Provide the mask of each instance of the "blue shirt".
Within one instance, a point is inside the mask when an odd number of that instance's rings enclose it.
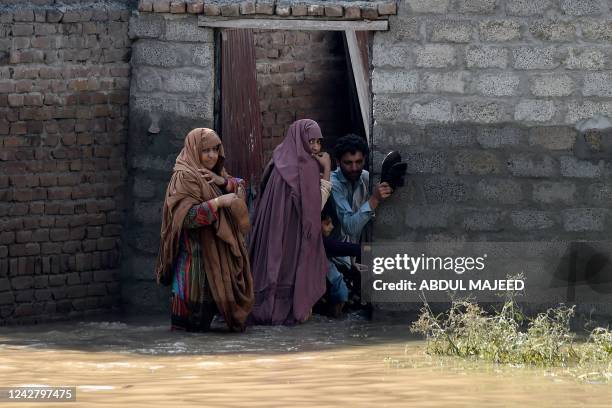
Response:
[[[359,180],[354,183],[346,178],[339,167],[331,173],[332,195],[340,225],[338,238],[343,241],[348,241],[358,243],[362,232],[367,223],[374,217],[374,212],[370,206],[369,201],[369,171],[363,170]],[[362,183],[366,186],[363,199],[358,209],[353,211],[352,206],[355,189]]]

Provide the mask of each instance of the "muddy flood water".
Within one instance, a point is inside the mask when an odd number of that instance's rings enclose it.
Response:
[[[202,334],[188,334],[169,331],[168,321],[163,317],[139,319],[60,323],[36,326],[0,328],[0,386],[44,385],[76,387],[76,402],[53,403],[35,402],[0,403],[4,406],[69,406],[149,407],[158,406],[239,407],[510,407],[612,407],[612,383],[583,381],[568,370],[502,366],[429,356],[424,353],[425,342],[411,335],[406,324],[370,322],[354,314],[340,321],[316,316],[308,324],[292,327],[253,327],[243,334],[226,333],[219,323],[217,332]]]

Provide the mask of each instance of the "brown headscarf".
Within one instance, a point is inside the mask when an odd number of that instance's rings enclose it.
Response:
[[[162,216],[160,248],[156,268],[157,282],[170,285],[172,278],[172,265],[178,252],[180,235],[184,218],[191,207],[224,194],[217,186],[206,181],[197,170],[204,168],[200,160],[200,151],[219,145],[219,158],[213,170],[218,175],[229,177],[223,166],[225,158],[221,140],[213,130],[205,128],[197,128],[189,132],[185,139],[184,146],[176,160],[172,176],[167,188]],[[247,249],[236,222],[227,208],[218,208],[218,220],[214,227],[200,228],[199,240],[205,265],[205,271],[212,295],[229,328],[233,330],[242,330],[254,301],[252,278]]]

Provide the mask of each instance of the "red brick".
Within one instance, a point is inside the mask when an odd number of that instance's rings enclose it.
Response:
[[[18,66],[13,68],[13,74],[12,78],[15,80],[20,79],[37,79],[39,75],[39,67],[23,66]]]
[[[81,242],[79,241],[67,241],[63,243],[62,250],[63,253],[67,253],[72,254],[76,253],[81,250]]]
[[[57,185],[57,176],[53,174],[41,174],[43,175],[39,175],[39,182],[40,186],[46,187],[55,186]]]
[[[0,80],[0,93],[10,93],[15,92],[16,81],[6,80]]]
[[[221,15],[224,16],[239,16],[240,14],[240,9],[239,4],[235,3],[236,4],[222,4],[220,7]]]
[[[86,234],[86,228],[84,227],[74,227],[76,228],[71,228],[70,233],[70,239],[73,240],[79,240],[79,241],[85,238]]]
[[[86,91],[88,86],[88,79],[84,79],[80,78],[82,79],[73,79],[68,82],[68,89],[75,91]]]
[[[87,227],[87,238],[97,238],[101,237],[102,233],[102,228],[104,227]]]
[[[378,19],[378,9],[375,7],[365,6],[361,8],[361,17],[365,19],[373,20],[374,19]]]
[[[139,0],[138,5],[138,10],[141,12],[152,12],[153,10],[153,0]]]
[[[380,3],[378,5],[378,14],[383,15],[393,15],[397,14],[397,5],[395,1],[390,1],[392,2]]]
[[[98,271],[94,271],[94,281],[97,282],[111,282],[115,280],[116,278],[116,270],[102,270]]]
[[[65,228],[52,228],[54,229],[50,229],[50,240],[54,242],[61,241],[67,241],[69,238],[69,229]]]
[[[70,171],[78,171],[82,170],[82,161],[80,160],[74,160],[70,162]]]
[[[27,140],[22,136],[10,136],[3,138],[2,143],[5,148],[23,147],[27,146]],[[14,157],[16,151],[12,150],[5,150],[4,153],[9,153],[9,152],[13,153],[10,157]],[[14,158],[12,159],[5,158],[6,161],[10,160],[14,160]],[[26,132],[21,132],[17,134],[22,134]],[[10,132],[13,133],[15,132]]]
[[[325,6],[324,11],[325,16],[332,17],[342,17],[343,15],[343,7],[339,5],[334,5],[332,6]]]
[[[13,193],[13,200],[19,202],[25,202],[32,201],[33,199],[33,191],[30,189],[22,189],[18,190],[14,190]]]
[[[24,93],[31,92],[34,87],[34,81],[30,80],[20,80],[16,82],[15,83],[15,92],[20,93]],[[25,101],[25,95],[24,97],[24,103]]]
[[[25,244],[13,244],[9,246],[9,253],[11,257],[28,256],[38,255],[40,252],[40,244],[36,243],[29,243]]]
[[[39,223],[40,227],[51,227],[55,225],[55,217],[46,215],[41,217],[40,216],[40,221]]]
[[[29,212],[31,214],[36,214],[40,215],[44,214],[44,203],[40,202],[35,202],[37,203],[30,203]],[[46,198],[46,191],[43,190],[45,194],[45,200]]]
[[[20,94],[9,94],[8,96],[8,100],[9,106],[14,107],[19,107],[24,105],[24,95]]]
[[[274,9],[275,7],[273,2],[264,3],[260,2],[256,2],[255,10],[256,14],[271,15],[275,14],[274,13]]]
[[[361,17],[361,9],[357,6],[348,6],[344,8],[344,18],[349,19],[360,19]]]
[[[308,13],[308,9],[306,5],[302,4],[296,4],[291,6],[291,15],[296,16],[306,16]]]
[[[52,294],[50,290],[46,289],[40,289],[35,291],[35,299],[38,301],[51,300],[52,298]],[[48,277],[44,277],[47,278],[48,280]],[[38,277],[41,278],[43,277]]]
[[[30,134],[39,134],[43,133],[43,122],[41,121],[28,121],[27,124],[27,132]]]
[[[39,185],[39,177],[35,175],[14,175],[10,176],[10,185],[18,188],[27,187],[35,187]]]
[[[81,298],[87,296],[87,285],[77,285],[75,286],[69,286],[66,292],[68,298]],[[80,301],[73,301],[72,303],[74,308],[77,310],[83,310],[85,305],[82,305]]]
[[[9,209],[8,213],[11,217],[15,217],[27,214],[29,209],[28,205],[23,203],[13,203]]]
[[[170,12],[170,1],[168,0],[154,0],[153,3],[153,11],[156,12],[162,13],[166,13]]]
[[[31,241],[32,235],[32,231],[18,231],[16,232],[15,241],[18,243],[23,243]]]
[[[31,238],[33,242],[44,242],[49,240],[50,235],[50,231],[46,228],[41,228],[43,229],[37,229],[32,232],[32,234]]]
[[[122,231],[122,226],[120,225],[107,225],[103,226],[103,235],[106,236],[120,236]]]
[[[63,215],[69,215],[74,214],[74,204],[70,203],[60,203],[59,206],[59,213]]]
[[[63,134],[61,137],[61,143],[65,146],[71,146],[76,144],[77,139],[77,135],[74,133],[66,133],[68,134]]]
[[[62,174],[58,175],[58,185],[61,186],[71,186],[78,185],[80,181],[80,179],[79,175],[67,174]]]
[[[11,244],[15,242],[15,239],[16,235],[14,231],[6,231],[4,232],[0,232],[0,244]]]
[[[45,214],[48,215],[55,215],[59,214],[59,203],[53,202],[49,202],[45,203]]]
[[[308,15],[311,16],[323,16],[325,10],[324,6],[316,4],[313,4],[308,6]]]
[[[288,4],[277,4],[275,10],[276,15],[285,17],[290,15],[291,13],[291,6]]]
[[[106,215],[102,213],[103,214],[92,214],[88,216],[89,218],[89,225],[96,226],[101,225],[105,225],[107,222]]]
[[[204,12],[204,1],[198,0],[192,0],[187,2],[187,12],[191,14],[200,14]]]
[[[102,251],[115,249],[117,244],[117,240],[116,238],[102,237],[103,238],[98,238],[97,243],[97,250]]]
[[[9,134],[10,126],[8,122],[2,119],[0,119],[0,134],[4,135]]]
[[[180,14],[184,14],[186,11],[185,1],[171,1],[170,6],[170,11],[171,13]]]
[[[43,98],[42,94],[38,93],[32,93],[24,95],[23,102],[24,106],[42,106],[43,102]]]
[[[241,3],[240,4],[240,13],[244,15],[248,15],[255,14],[256,11],[255,2],[254,0],[248,0]]]
[[[47,191],[48,199],[51,200],[60,200],[71,199],[72,192],[72,188],[71,187],[67,187],[63,188],[59,187],[61,188],[49,188]]]

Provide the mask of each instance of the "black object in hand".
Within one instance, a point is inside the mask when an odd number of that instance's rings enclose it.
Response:
[[[401,162],[401,154],[397,151],[389,152],[382,163],[381,170],[381,182],[387,182],[392,189],[403,186],[404,184],[404,176],[407,170],[407,163]]]

